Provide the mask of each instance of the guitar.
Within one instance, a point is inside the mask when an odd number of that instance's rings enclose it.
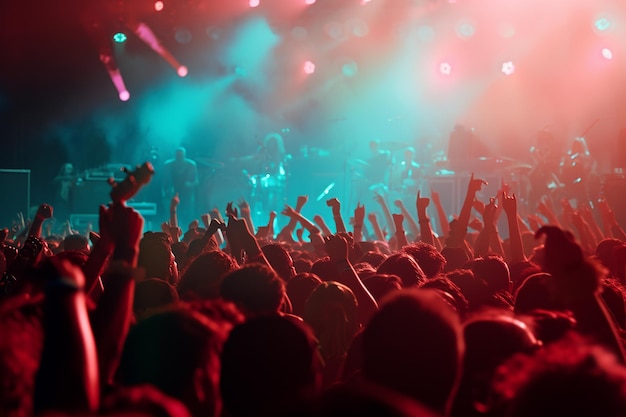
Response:
[[[135,196],[141,187],[149,183],[154,173],[154,168],[150,162],[146,162],[140,166],[138,165],[134,171],[130,171],[126,168],[121,169],[126,173],[126,178],[120,182],[116,182],[113,178],[109,178],[108,181],[112,188],[110,192],[111,201],[115,204],[123,204],[127,201]]]

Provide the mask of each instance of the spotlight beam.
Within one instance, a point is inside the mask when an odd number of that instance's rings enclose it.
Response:
[[[180,64],[180,63],[161,43],[149,26],[142,22],[140,22],[128,27],[145,43],[153,50],[156,52],[172,66],[177,72],[179,76],[183,77],[187,75],[187,68]]]

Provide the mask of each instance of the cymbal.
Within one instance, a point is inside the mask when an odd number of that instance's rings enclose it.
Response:
[[[224,164],[220,161],[205,157],[197,157],[195,160],[198,165],[203,167],[210,168],[219,168],[223,167]]]
[[[529,171],[533,169],[533,166],[529,164],[515,164],[517,165],[513,165],[506,168],[509,171]]]
[[[356,167],[365,167],[369,166],[369,163],[363,160],[354,158],[348,160],[348,165],[350,165]]]
[[[408,143],[395,141],[391,141],[389,142],[384,142],[380,143],[380,148],[384,150],[393,151],[398,151],[403,150],[411,146]]]

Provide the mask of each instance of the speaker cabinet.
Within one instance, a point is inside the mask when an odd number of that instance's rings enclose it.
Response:
[[[31,170],[7,169],[0,169],[0,188],[6,197],[0,205],[0,227],[11,227],[12,223],[17,217],[18,212],[22,212],[25,218],[29,216],[30,202],[30,178]]]
[[[106,204],[111,200],[110,196],[111,186],[107,181],[103,179],[97,180],[84,180],[75,186],[73,196],[72,213],[79,214],[99,214],[99,206],[102,204]]]

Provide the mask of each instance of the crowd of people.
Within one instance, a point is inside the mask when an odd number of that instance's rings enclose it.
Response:
[[[471,175],[459,213],[447,213],[434,189],[428,197],[417,191],[410,206],[400,199],[390,200],[375,190],[344,220],[339,199],[327,199],[328,211],[310,219],[301,214],[309,196],[267,212],[267,223],[254,224],[250,204],[243,199],[200,214],[188,224],[179,224],[179,210],[186,197],[179,192],[171,198],[170,216],[158,230],[145,231],[142,215],[124,203],[149,179],[150,167],[144,165],[142,180],[129,171],[127,179],[113,187],[110,204],[100,207],[98,227],[79,233],[68,226],[62,234],[50,234],[46,225],[55,215],[54,207],[43,202],[34,216],[15,227],[1,229],[0,274],[0,415],[8,417],[45,416],[187,417],[378,416],[502,417],[571,415],[590,416],[626,416],[626,291],[626,235],[607,201],[601,199],[595,206],[541,198],[536,212],[526,217],[518,209],[519,201],[506,184],[486,202],[476,197],[486,182]],[[287,225],[275,231],[275,216],[285,216]],[[175,164],[186,165],[182,150]]]

